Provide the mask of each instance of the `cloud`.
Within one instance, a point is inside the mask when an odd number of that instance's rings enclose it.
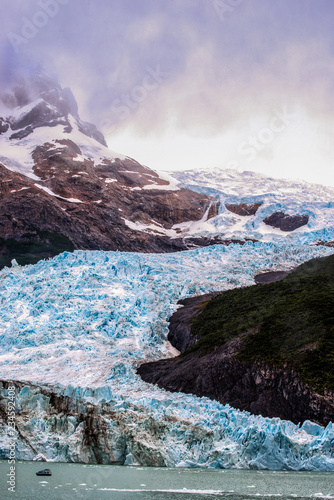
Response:
[[[78,100],[82,118],[96,122],[110,138],[119,134],[137,137],[153,137],[157,140],[170,132],[171,128],[194,139],[218,136],[234,131],[241,137],[266,121],[275,108],[282,106],[301,110],[314,120],[324,123],[333,112],[332,98],[334,70],[332,17],[334,9],[333,0],[280,0],[276,2],[268,0],[170,0],[166,2],[153,0],[30,0],[14,0],[9,4],[2,4],[0,13],[7,30],[0,35],[1,66],[0,86],[7,84],[17,69],[24,67],[26,71],[35,71],[40,65],[57,74],[62,85],[71,87]],[[27,41],[15,45],[14,35],[25,37]]]

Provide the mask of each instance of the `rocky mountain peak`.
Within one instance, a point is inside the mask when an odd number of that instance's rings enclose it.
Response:
[[[30,77],[20,77],[12,84],[11,88],[4,91],[0,94],[3,107],[0,119],[0,134],[7,132],[9,130],[14,132],[10,135],[10,139],[22,139],[30,135],[36,128],[43,127],[54,127],[58,125],[64,125],[66,132],[70,133],[72,129],[69,117],[73,117],[80,131],[84,134],[96,140],[101,144],[107,147],[105,139],[103,135],[94,125],[81,120],[78,113],[78,106],[75,98],[70,88],[62,88],[56,79],[42,73],[38,73]]]

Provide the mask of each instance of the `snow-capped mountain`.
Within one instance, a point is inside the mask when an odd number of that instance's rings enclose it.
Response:
[[[240,172],[235,170],[219,169],[213,169],[190,170],[179,172],[173,172],[173,176],[178,180],[181,186],[209,195],[215,196],[220,202],[220,207],[218,216],[204,222],[194,224],[188,231],[188,235],[218,235],[224,238],[242,239],[246,238],[264,241],[282,241],[286,238],[290,241],[305,243],[314,243],[329,242],[334,239],[334,188],[298,181],[292,181],[271,178],[251,171]]]
[[[1,254],[10,256],[14,245],[19,254],[39,255],[40,258],[74,248],[116,250],[167,251],[184,248],[181,238],[172,242],[170,237],[182,234],[182,224],[190,225],[192,221],[203,220],[217,213],[217,205],[207,196],[177,187],[177,182],[169,178],[163,177],[132,159],[108,149],[104,137],[94,126],[79,119],[77,104],[70,89],[63,89],[47,75],[37,75],[32,78],[19,81],[9,89],[1,93],[0,124],[0,220]]]
[[[47,75],[42,74],[26,79],[21,79],[0,94],[0,267],[7,266],[14,257],[21,263],[28,263],[66,251],[77,249],[91,249],[165,252],[231,241],[278,241],[283,238],[302,243],[329,244],[334,238],[334,189],[303,183],[275,180],[255,173],[216,169],[173,173],[173,178],[165,174],[159,174],[134,160],[108,149],[103,135],[95,126],[80,119],[76,102],[70,89],[62,89],[60,85]]]

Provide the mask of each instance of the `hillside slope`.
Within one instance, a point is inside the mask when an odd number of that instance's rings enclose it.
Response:
[[[169,390],[188,392],[201,396],[208,396],[241,409],[268,416],[277,416],[297,422],[309,418],[325,425],[334,418],[334,255],[325,258],[312,260],[304,264],[279,282],[226,291],[210,300],[197,305],[197,314],[191,319],[190,340],[186,324],[184,330],[188,341],[184,348],[185,352],[178,358],[142,365],[138,371],[145,381],[153,382]],[[177,332],[180,339],[180,324]],[[173,343],[173,333],[169,336]]]

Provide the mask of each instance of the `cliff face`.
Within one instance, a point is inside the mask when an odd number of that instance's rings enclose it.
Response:
[[[74,168],[67,160],[64,167],[69,173],[59,173],[55,179],[36,182],[17,173],[12,172],[0,165],[0,251],[3,257],[9,256],[4,263],[9,266],[11,257],[24,264],[24,259],[35,256],[40,258],[75,249],[141,251],[158,252],[181,250],[187,248],[181,237],[170,238],[167,234],[174,224],[201,217],[210,204],[210,199],[185,189],[174,192],[131,190],[126,180],[108,184],[108,176],[121,177],[122,169],[129,168],[126,164],[111,165],[102,167],[104,178],[99,168],[86,168],[83,164]],[[136,230],[136,226],[144,229],[152,224],[153,230],[144,231]],[[217,207],[212,206],[210,216],[214,214]],[[141,185],[139,179],[133,185]],[[50,169],[55,163],[49,163]],[[16,254],[12,249],[16,246]],[[81,174],[76,174],[80,168]]]
[[[269,363],[262,359],[246,361],[239,356],[247,345],[261,331],[259,327],[245,329],[241,327],[239,334],[221,345],[217,345],[209,353],[203,348],[193,349],[201,338],[191,326],[213,296],[209,294],[202,297],[194,297],[180,302],[183,306],[171,317],[168,340],[183,353],[187,351],[183,356],[144,364],[139,367],[138,372],[144,381],[155,384],[170,391],[190,393],[200,396],[206,396],[225,404],[227,403],[236,408],[269,417],[278,417],[298,423],[309,419],[322,425],[326,425],[334,419],[334,393],[326,388],[322,394],[306,383],[290,363],[281,364]],[[282,280],[289,273],[268,273],[256,277],[257,282],[267,283]],[[304,353],[310,353],[318,346],[310,341],[306,346],[299,349]],[[302,266],[303,271],[312,274],[317,265],[311,261],[309,265]],[[291,290],[298,285],[292,281]],[[215,312],[209,318],[209,322],[216,316]],[[244,307],[240,302],[240,310]],[[216,325],[213,320],[212,329]],[[270,294],[267,299],[270,303]],[[258,313],[254,311],[255,318]]]
[[[139,367],[138,372],[144,381],[156,384],[160,387],[170,391],[189,393],[199,396],[206,396],[225,404],[229,404],[233,407],[266,417],[277,417],[297,423],[311,420],[321,425],[327,425],[334,417],[333,394],[329,392],[324,396],[317,394],[301,380],[299,376],[290,368],[278,369],[263,363],[243,363],[234,358],[241,348],[241,338],[230,342],[211,353],[203,356],[199,352],[188,354],[183,359],[175,358],[144,364]]]
[[[200,339],[191,333],[190,323],[191,319],[197,316],[201,311],[200,307],[212,298],[216,296],[220,292],[214,292],[181,300],[177,303],[183,306],[175,312],[169,320],[169,330],[168,339],[175,348],[181,352],[185,351],[189,348],[196,344],[196,342]]]

